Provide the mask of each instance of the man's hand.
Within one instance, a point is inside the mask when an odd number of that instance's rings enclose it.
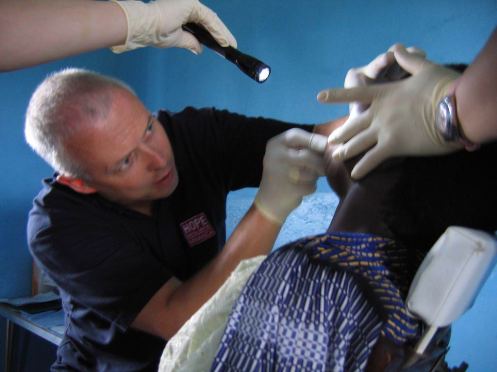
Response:
[[[355,72],[360,75],[353,77],[349,77],[350,89],[332,89],[323,91],[318,94],[318,101],[325,103],[351,102],[351,116],[344,125],[333,132],[328,140],[332,143],[340,144],[333,153],[335,159],[345,160],[367,151],[351,172],[354,179],[361,178],[389,157],[405,155],[427,155],[448,153],[456,150],[462,146],[447,143],[435,129],[435,108],[440,99],[447,94],[454,81],[459,77],[458,73],[433,63],[425,59],[422,53],[410,51],[399,45],[395,45],[387,55],[380,56],[367,66]],[[397,82],[370,85],[378,75],[380,69],[392,62],[396,60],[398,64],[413,76]]]
[[[397,44],[390,46],[388,51],[378,56],[365,66],[357,68],[351,68],[347,73],[344,83],[344,88],[351,88],[389,82],[398,81],[409,75],[406,71],[401,68],[396,62],[393,50],[401,46]],[[353,117],[358,115],[367,109],[371,105],[358,102],[354,102],[349,105],[349,116]],[[415,47],[410,47],[406,49],[410,54],[425,58],[426,55],[424,51]]]
[[[126,44],[112,47],[113,52],[118,53],[146,46],[154,46],[162,48],[173,47],[185,48],[197,54],[203,50],[196,37],[182,29],[182,25],[189,22],[201,24],[218,41],[221,46],[229,46],[236,47],[236,40],[224,24],[213,11],[196,0],[158,0],[148,3],[132,0],[119,1],[112,0],[122,8],[126,15],[128,26]]]
[[[318,177],[324,175],[324,164],[322,156],[327,143],[327,138],[321,135],[309,133],[300,129],[291,129],[273,138],[268,142],[264,159],[264,168],[261,182],[255,201],[255,206],[264,216],[281,225],[288,215],[301,203],[303,196],[310,194],[315,191]]]

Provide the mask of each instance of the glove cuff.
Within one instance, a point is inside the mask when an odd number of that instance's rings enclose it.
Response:
[[[143,3],[142,1],[130,0],[121,1],[115,0],[110,0],[119,5],[125,14],[127,21],[127,35],[125,44],[111,47],[112,52],[119,53],[143,47],[151,44],[156,45],[160,40],[160,35],[156,34],[159,29],[160,19],[160,12],[154,10],[154,3]]]
[[[254,204],[257,209],[264,217],[273,222],[279,225],[282,225],[286,219],[286,218],[288,214],[283,214],[285,215],[281,216],[277,213],[271,210],[271,208],[267,206],[267,202],[266,204],[263,199],[265,198],[260,195],[260,192],[258,192],[254,201]]]

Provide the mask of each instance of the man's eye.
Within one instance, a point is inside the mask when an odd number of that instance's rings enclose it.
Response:
[[[124,159],[123,160],[120,165],[118,170],[121,171],[123,171],[127,169],[132,165],[133,161],[133,155],[130,155]]]
[[[146,128],[146,133],[148,134],[152,132],[153,130],[153,121],[151,120],[148,124]]]

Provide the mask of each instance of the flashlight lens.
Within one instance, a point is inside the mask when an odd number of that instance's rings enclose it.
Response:
[[[270,73],[270,71],[269,67],[265,67],[261,69],[258,74],[258,80],[259,82],[263,82],[269,77]]]

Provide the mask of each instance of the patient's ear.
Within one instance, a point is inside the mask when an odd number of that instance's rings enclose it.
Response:
[[[352,183],[352,180],[350,176],[350,172],[351,170],[346,167],[343,161],[335,160],[331,157],[335,147],[334,145],[328,145],[324,155],[325,165],[325,174],[327,178],[328,182],[331,187],[339,197],[341,199],[345,197]]]
[[[69,187],[75,191],[79,193],[86,194],[91,194],[97,192],[97,190],[90,186],[83,180],[79,178],[75,178],[67,176],[62,175],[58,175],[56,180],[57,182],[66,186]]]

